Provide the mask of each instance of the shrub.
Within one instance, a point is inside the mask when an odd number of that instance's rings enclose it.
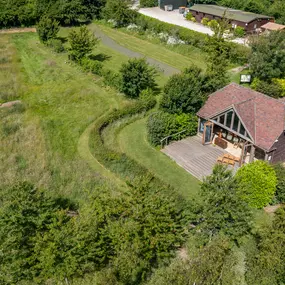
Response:
[[[68,36],[69,41],[70,45],[69,51],[69,55],[72,60],[79,61],[84,57],[88,56],[92,51],[95,46],[98,42],[98,39],[90,32],[86,26],[81,26],[78,31],[74,30],[71,31]]]
[[[148,89],[146,88],[155,89],[156,87],[155,77],[157,73],[153,67],[149,66],[145,59],[134,59],[129,59],[127,63],[123,63],[120,72],[122,76],[122,80],[121,91],[129,97],[133,98],[137,98],[143,90]]]
[[[47,17],[42,17],[39,22],[37,26],[37,32],[39,36],[41,42],[45,43],[50,40],[56,37],[58,32],[59,32],[59,24],[57,21]]]
[[[234,30],[234,36],[239,37],[244,37],[245,35],[245,31],[243,27],[237,26]]]
[[[140,3],[140,7],[153,7],[157,6],[157,1],[155,0],[141,0]]]
[[[103,74],[103,65],[100,61],[92,60],[88,58],[84,57],[85,58],[81,59],[80,64],[85,71],[90,72],[94,74],[96,74],[100,76]]]
[[[274,79],[276,78],[272,79],[272,81],[275,85],[279,86],[278,90],[280,90],[279,98],[280,97],[285,97],[285,79]]]
[[[209,19],[206,17],[204,17],[201,21],[202,24],[206,26],[208,25]]]
[[[251,88],[257,91],[265,94],[274,98],[278,98],[282,97],[283,91],[281,85],[275,83],[270,81],[269,82],[260,80],[261,79],[255,78],[251,84]]]
[[[104,78],[104,83],[105,85],[113,87],[118,90],[121,90],[122,83],[122,79],[121,74],[111,70],[103,69],[102,71],[102,75]]]
[[[271,202],[275,192],[277,183],[277,178],[274,169],[267,162],[261,161],[257,161],[245,165],[239,169],[236,175],[239,180],[239,186],[238,191],[241,198],[245,200],[251,207],[256,208],[261,208],[267,205]]]
[[[207,26],[211,28],[212,29],[213,29],[219,25],[218,21],[216,20],[210,20],[207,24]]]
[[[150,142],[154,145],[160,145],[162,139],[170,135],[173,135],[177,133],[185,130],[186,131],[170,138],[169,137],[169,141],[181,139],[187,136],[191,135],[195,135],[197,131],[197,118],[195,115],[187,114],[174,115],[161,111],[153,113],[149,116],[147,123],[147,128],[148,138]]]
[[[48,46],[52,48],[56,53],[60,53],[65,51],[64,45],[63,44],[61,40],[57,39],[52,39],[47,42]]]
[[[285,203],[285,168],[282,164],[278,164],[273,166],[277,177],[277,182],[276,191],[275,195],[277,202],[281,203]]]
[[[197,22],[195,17],[191,17],[191,21],[193,22]]]
[[[191,20],[193,17],[192,13],[188,12],[186,15],[186,19],[190,21],[191,21]]]

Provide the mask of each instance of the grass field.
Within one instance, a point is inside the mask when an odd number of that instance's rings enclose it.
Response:
[[[133,35],[128,34],[116,29],[113,29],[104,25],[100,25],[100,29],[119,44],[127,48],[140,53],[144,55],[165,63],[178,69],[182,70],[194,64],[204,69],[206,68],[206,61],[205,56],[203,52],[197,49],[193,49],[189,57],[179,54],[161,45],[152,43],[148,41],[139,38]]]
[[[87,144],[88,136],[87,131],[89,126],[112,108],[121,108],[129,101],[121,94],[110,88],[103,86],[101,78],[84,72],[76,65],[68,62],[66,53],[57,54],[39,42],[36,34],[0,35],[0,48],[10,46],[2,55],[1,63],[10,71],[4,81],[0,79],[1,91],[8,81],[12,90],[17,90],[11,96],[0,98],[4,101],[12,99],[21,99],[25,107],[8,110],[0,110],[1,125],[0,132],[1,143],[0,150],[0,178],[4,186],[20,180],[28,180],[45,189],[51,193],[75,199],[79,201],[84,200],[87,194],[99,183],[108,183],[117,187],[122,182],[117,180],[84,149]],[[136,160],[146,166],[159,177],[163,180],[181,190],[187,197],[189,189],[194,193],[199,188],[198,183],[193,177],[180,168],[161,153],[152,149],[144,139],[139,147],[145,155],[154,155],[156,162],[147,161],[143,156],[137,155]],[[101,43],[94,50],[94,54],[104,58],[103,63],[114,71],[118,71],[122,63],[128,58],[108,48]],[[120,135],[121,148],[132,156],[135,156],[133,143],[127,149],[128,141],[135,139],[128,133],[124,136],[127,127]],[[139,127],[133,135],[145,136],[144,125],[139,120]],[[161,87],[167,76],[161,75],[159,83]],[[68,30],[63,29],[61,36],[67,35]],[[162,168],[158,167],[161,162],[165,164]],[[4,66],[0,65],[0,72]]]
[[[129,57],[125,55],[120,53],[117,51],[106,46],[100,41],[99,42],[93,50],[93,54],[97,60],[101,61],[103,63],[105,67],[113,71],[118,72],[121,67],[121,65],[129,59]],[[157,80],[156,80],[158,85],[160,88],[164,86],[167,81],[168,77],[163,74],[162,72],[158,72]],[[60,31],[59,36],[63,37],[67,37],[70,30],[70,28],[62,28]]]
[[[146,134],[145,119],[140,119],[125,127],[118,135],[118,140],[120,148],[131,157],[149,169],[153,173],[159,177],[159,178],[172,186],[186,198],[192,198],[197,196],[200,186],[199,187],[200,182],[164,154],[152,147],[147,141]]]
[[[53,54],[51,50],[40,44],[36,34],[12,35],[13,46],[17,49],[19,60],[13,64],[21,68],[22,83],[26,90],[25,94],[20,97],[26,106],[26,111],[21,113],[15,112],[1,111],[1,117],[6,127],[17,122],[17,127],[11,126],[11,131],[1,129],[1,181],[8,185],[21,177],[29,180],[55,193],[78,199],[84,198],[84,193],[92,190],[95,184],[102,181],[100,171],[95,171],[79,156],[77,149],[80,136],[89,125],[113,106],[119,108],[125,104],[126,100],[123,96],[112,90],[101,87],[100,80],[92,75],[88,75],[75,66],[66,63],[67,55],[63,54],[59,55]]]

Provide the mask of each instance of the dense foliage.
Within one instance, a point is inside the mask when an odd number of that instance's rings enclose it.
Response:
[[[251,226],[251,213],[248,205],[237,195],[239,182],[233,175],[232,171],[228,170],[226,166],[220,165],[216,165],[213,170],[212,175],[206,177],[201,186],[201,194],[205,202],[203,208],[201,215],[201,221],[200,228],[203,234],[205,234],[209,237],[221,233],[235,240],[249,233]]]
[[[257,208],[261,208],[268,205],[272,200],[276,189],[277,181],[276,175],[274,169],[267,162],[261,161],[257,161],[245,165],[239,169],[236,176],[239,181],[239,185],[238,192],[242,199],[243,199],[252,207]]]
[[[14,284],[24,280],[33,280],[40,283],[46,280],[62,280],[104,268],[109,264],[113,264],[113,274],[124,284],[137,284],[152,267],[173,255],[173,250],[183,241],[186,231],[186,216],[175,197],[168,194],[167,188],[150,186],[146,181],[138,187],[130,186],[128,195],[117,195],[117,198],[112,196],[110,190],[103,185],[94,192],[89,198],[89,203],[80,209],[80,214],[76,211],[70,211],[71,203],[63,199],[53,199],[49,198],[33,186],[27,183],[19,184],[1,194],[0,225],[1,273],[0,280],[1,284]]]
[[[59,24],[57,21],[47,17],[42,17],[44,18],[41,18],[37,26],[37,32],[39,36],[40,41],[44,43],[52,39],[55,39],[59,31]]]
[[[140,59],[134,58],[136,59],[129,59],[127,63],[122,64],[120,71],[122,75],[122,80],[121,91],[129,97],[133,98],[137,98],[143,90],[150,89],[155,89],[156,85],[155,78],[157,74],[156,70],[153,67],[149,66],[145,59]]]
[[[170,114],[166,112],[159,111],[153,113],[148,117],[147,126],[148,138],[151,143],[155,145],[160,145],[162,139],[168,136],[173,135],[168,140],[168,141],[181,139],[185,137],[195,135],[197,131],[197,118],[195,115],[182,113],[183,114]],[[183,132],[176,135],[174,134],[181,132]]]
[[[127,0],[107,0],[107,2],[102,12],[104,18],[108,20],[111,20],[115,22],[114,25],[117,27],[122,27],[134,22],[137,15],[135,11],[130,9],[131,1]]]
[[[198,111],[201,107],[203,102],[203,96],[202,89],[204,82],[204,77],[200,68],[196,67],[192,67],[183,71],[183,73],[173,75],[168,81],[164,88],[163,92],[163,96],[160,105],[163,110],[172,113],[194,113]]]
[[[273,166],[277,177],[277,183],[275,195],[275,199],[280,203],[285,203],[285,167],[281,164],[277,164]]]
[[[88,0],[53,0],[55,1],[47,0],[8,0],[10,1],[0,0],[0,28],[4,27],[23,26],[27,26],[34,25],[41,17],[46,16],[57,20],[62,24],[73,24],[82,21],[90,20],[94,17],[98,17],[101,9],[105,5],[105,0],[96,0],[92,1]]]

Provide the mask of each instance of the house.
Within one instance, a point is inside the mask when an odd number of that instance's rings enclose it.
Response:
[[[164,10],[166,5],[172,5],[173,7],[173,9],[177,9],[182,6],[184,6],[184,8],[187,4],[187,0],[159,0],[158,2],[158,6],[162,9]]]
[[[216,144],[239,152],[241,164],[245,162],[251,162],[256,159],[268,161],[271,163],[285,162],[285,106],[284,102],[278,100],[237,84],[232,83],[210,95],[207,101],[197,114],[199,119],[198,132],[201,138],[203,144],[211,144],[216,142]]]
[[[283,30],[285,29],[285,26],[284,25],[276,24],[278,23],[269,22],[261,26],[261,31],[264,32],[278,31]]]
[[[243,27],[246,32],[250,33],[254,32],[269,22],[274,22],[274,18],[272,17],[243,11],[215,5],[197,4],[189,8],[189,11],[195,18],[197,22],[201,22],[202,18],[207,18],[210,20],[216,20],[224,18],[228,19],[233,28],[235,28],[238,26]]]

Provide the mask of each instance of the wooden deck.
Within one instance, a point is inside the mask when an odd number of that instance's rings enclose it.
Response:
[[[227,152],[221,148],[216,146],[210,145],[202,145],[202,139],[198,135],[193,137],[189,137],[180,141],[174,142],[162,149],[162,151],[171,158],[179,165],[194,176],[200,180],[205,176],[211,175],[213,166],[215,165],[219,156],[221,156]]]

